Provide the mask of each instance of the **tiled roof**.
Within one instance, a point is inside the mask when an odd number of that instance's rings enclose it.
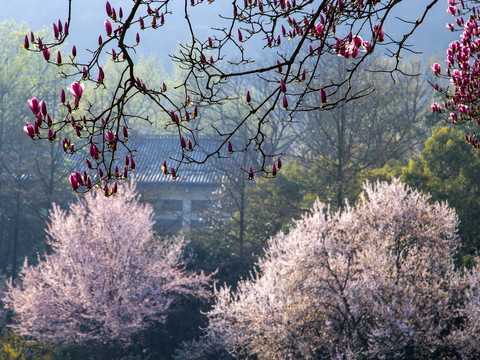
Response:
[[[179,177],[175,180],[169,175],[164,175],[161,168],[163,160],[166,160],[169,169],[171,165],[176,168],[178,162],[171,159],[181,159],[181,149],[178,137],[165,135],[150,135],[141,139],[138,136],[138,146],[133,142],[132,147],[138,150],[135,159],[137,166],[134,171],[137,181],[141,183],[167,183],[172,181],[193,184],[206,184],[213,183],[217,184],[221,182],[223,178],[222,171],[218,171],[218,161],[223,161],[222,167],[233,167],[233,163],[227,159],[211,159],[203,164],[192,163],[188,164],[182,164],[178,171]],[[219,145],[218,141],[205,138],[200,138],[200,143],[197,150],[187,153],[192,159],[202,161],[206,153],[214,152]]]
[[[130,149],[136,149],[135,161],[137,166],[133,173],[138,183],[169,183],[173,181],[188,184],[219,184],[224,180],[226,171],[240,171],[234,163],[234,158],[221,158],[213,157],[203,164],[192,163],[188,164],[182,164],[178,170],[178,177],[174,181],[172,176],[163,174],[161,167],[164,160],[166,160],[168,168],[172,167],[177,168],[178,162],[173,159],[181,159],[181,149],[178,136],[164,135],[149,135],[145,136],[137,135],[128,144]],[[67,174],[74,171],[82,172],[86,169],[85,157],[90,158],[85,151],[69,156],[62,153],[69,161],[61,162],[61,172]],[[214,152],[220,144],[217,140],[201,137],[197,149],[187,154],[192,158],[201,161],[207,153]],[[24,173],[19,167],[12,167],[19,173],[13,173],[0,168],[0,177],[10,177],[25,180],[34,180],[38,176],[33,172]],[[115,156],[123,160],[126,151],[120,146]],[[119,161],[119,164],[123,166],[123,161]]]

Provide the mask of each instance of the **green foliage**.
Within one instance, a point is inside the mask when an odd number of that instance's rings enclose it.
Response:
[[[0,163],[0,271],[15,276],[19,266],[26,255],[32,255],[45,250],[44,235],[43,229],[48,209],[53,201],[60,203],[69,199],[71,191],[66,194],[61,192],[68,189],[66,182],[68,170],[60,142],[55,144],[31,142],[22,129],[27,121],[32,122],[32,114],[26,101],[33,96],[48,101],[48,113],[55,119],[58,114],[56,104],[60,99],[55,101],[64,82],[57,79],[57,68],[46,65],[41,57],[33,56],[23,48],[22,43],[28,30],[25,25],[18,25],[11,21],[2,21],[0,25],[1,50],[0,55],[0,149],[2,156]],[[36,34],[42,35],[41,31]]]
[[[462,256],[475,253],[480,247],[480,231],[477,224],[480,213],[480,184],[478,180],[480,176],[480,153],[469,144],[465,142],[463,132],[450,127],[443,127],[434,130],[432,136],[426,140],[424,148],[418,156],[410,160],[408,166],[386,167],[373,173],[374,178],[378,175],[385,178],[399,176],[406,183],[425,192],[431,193],[432,201],[447,201],[450,206],[455,208],[460,220],[459,234],[461,238],[463,246],[459,251]],[[469,261],[467,256],[464,261]]]
[[[5,330],[0,340],[0,359],[5,360],[52,360],[56,358],[57,348],[53,346],[44,345],[38,342],[17,335],[13,332],[9,330]]]

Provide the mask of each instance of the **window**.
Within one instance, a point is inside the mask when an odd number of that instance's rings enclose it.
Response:
[[[162,215],[169,214],[177,212],[182,212],[183,208],[183,202],[184,201],[180,200],[166,199],[168,200],[161,200],[156,202],[155,207],[156,212],[158,215]]]

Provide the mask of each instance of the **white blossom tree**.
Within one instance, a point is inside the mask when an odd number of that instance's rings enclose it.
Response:
[[[209,324],[204,342],[187,346],[180,357],[189,358],[187,354],[189,348],[203,349],[208,354],[210,344],[217,349],[225,348],[230,354],[243,358],[274,359],[411,359],[458,358],[456,339],[464,334],[464,315],[461,308],[467,280],[456,272],[453,263],[453,256],[458,240],[456,232],[457,222],[456,213],[445,204],[429,204],[428,197],[395,180],[390,184],[381,181],[373,185],[366,184],[358,205],[354,207],[347,205],[342,212],[331,212],[319,203],[315,204],[311,215],[303,217],[287,235],[281,233],[270,240],[265,257],[258,262],[258,269],[249,279],[240,281],[235,292],[226,286],[216,291],[216,304],[208,314]],[[478,328],[478,321],[471,326]]]
[[[15,322],[12,328],[20,334],[33,336],[41,340],[66,343],[80,343],[91,340],[103,343],[121,342],[128,345],[134,336],[154,322],[165,322],[171,304],[178,295],[186,295],[205,298],[209,296],[208,287],[211,278],[203,274],[187,274],[181,264],[182,238],[169,242],[157,240],[153,235],[153,208],[140,203],[133,182],[118,195],[107,198],[99,191],[87,195],[71,205],[69,214],[56,206],[51,213],[47,230],[53,253],[38,261],[38,265],[29,267],[26,261],[17,287],[10,283],[5,300],[8,307],[15,312]]]

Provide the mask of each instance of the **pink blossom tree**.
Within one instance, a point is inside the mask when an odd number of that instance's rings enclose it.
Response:
[[[112,343],[118,341],[125,345],[129,344],[134,336],[155,322],[165,322],[170,306],[177,296],[190,296],[205,298],[209,296],[208,285],[211,278],[203,274],[188,274],[181,265],[182,239],[167,241],[156,239],[153,234],[153,211],[151,206],[140,203],[133,182],[123,188],[121,194],[108,198],[94,191],[72,204],[68,213],[55,206],[51,213],[47,230],[53,253],[38,259],[38,265],[30,266],[25,262],[18,284],[10,284],[5,299],[6,304],[15,314],[13,328],[19,334],[33,336],[43,341],[69,343],[81,343],[91,340],[101,343]]]
[[[342,212],[331,212],[318,202],[314,207],[312,213],[296,223],[296,227],[286,235],[281,233],[271,239],[264,258],[259,261],[257,270],[250,278],[239,282],[236,292],[225,286],[216,291],[216,304],[208,314],[209,324],[204,341],[188,345],[179,358],[196,358],[189,349],[206,354],[213,349],[222,349],[241,358],[276,359],[304,358],[327,359],[423,359],[457,358],[459,347],[455,336],[469,338],[464,328],[463,316],[471,316],[462,309],[467,281],[454,270],[453,254],[458,242],[456,231],[457,219],[455,212],[445,204],[429,203],[428,197],[395,180],[391,183],[366,184],[358,206],[347,206]],[[472,305],[478,315],[478,283],[471,290],[476,301]],[[478,322],[471,320],[472,329],[478,329]],[[465,350],[475,342],[464,341]],[[473,347],[479,352],[478,341]]]
[[[233,151],[257,150],[262,156],[261,164],[247,164],[242,168],[249,180],[259,173],[274,177],[279,167],[274,163],[280,154],[271,152],[265,142],[267,123],[276,111],[281,111],[283,121],[293,121],[312,111],[326,111],[373,92],[369,85],[353,91],[351,84],[365,59],[383,47],[395,60],[393,66],[385,71],[398,71],[401,54],[407,47],[407,40],[420,25],[437,0],[429,0],[417,8],[403,37],[395,40],[384,27],[402,2],[398,0],[268,0],[233,1],[227,12],[220,13],[208,34],[200,32],[205,25],[192,20],[197,8],[211,6],[210,13],[215,13],[219,1],[187,0],[179,13],[174,14],[173,0],[136,0],[127,7],[116,7],[105,1],[104,32],[95,39],[87,60],[74,45],[68,54],[58,50],[58,46],[67,40],[71,26],[79,17],[72,11],[71,0],[67,0],[69,12],[53,24],[53,37],[40,38],[33,33],[25,35],[24,45],[26,49],[40,53],[47,62],[60,67],[62,74],[72,78],[72,86],[58,93],[58,100],[64,107],[64,113],[53,118],[49,112],[51,105],[33,95],[29,102],[33,119],[24,126],[28,138],[62,142],[64,151],[70,155],[84,148],[89,154],[86,163],[88,170],[84,179],[77,175],[70,177],[72,188],[82,193],[99,184],[109,195],[115,192],[110,182],[125,178],[135,167],[135,151],[128,142],[133,124],[136,120],[162,123],[178,135],[178,145],[182,150],[182,155],[165,163],[165,175],[177,178],[180,165],[193,162],[203,163],[213,156],[229,156],[237,133],[253,120],[257,125],[246,140]],[[160,40],[165,34],[161,32],[172,21],[183,21],[189,36],[170,57],[182,70],[173,89],[165,84],[156,88],[137,73],[134,54],[142,40],[143,32],[157,32]],[[217,149],[200,157],[193,157],[191,151],[201,147],[199,119],[208,107],[237,102],[247,103],[249,111],[239,114],[235,127],[215,128],[220,141]],[[84,92],[102,87],[109,76],[101,61],[104,57],[122,67],[117,84],[111,90],[108,105],[96,108],[85,99]],[[344,78],[323,80],[321,64],[331,56],[341,56],[349,60]],[[233,93],[222,91],[231,79],[243,77],[248,83],[253,75],[268,89],[261,94],[247,87],[240,92]],[[137,97],[142,97],[155,111],[156,119],[129,112],[127,104]],[[125,164],[114,155],[120,148],[128,154]],[[215,123],[204,119],[203,123]]]

